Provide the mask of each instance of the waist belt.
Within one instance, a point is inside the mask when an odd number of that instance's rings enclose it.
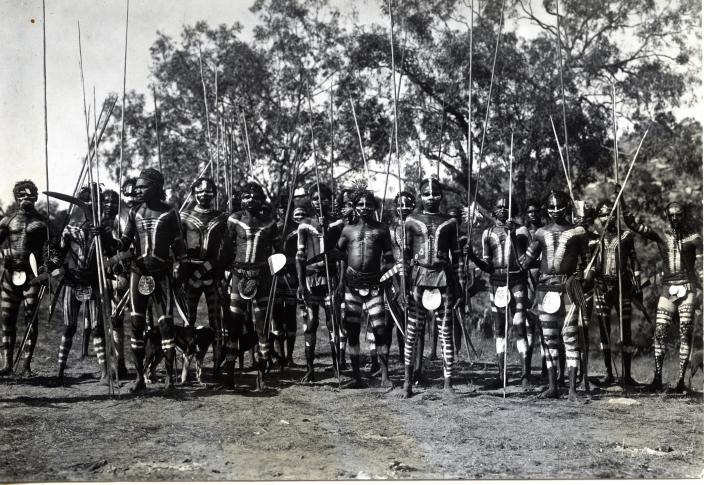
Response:
[[[496,272],[490,275],[490,282],[495,286],[506,286],[506,280],[507,274],[504,270],[504,272]],[[513,284],[526,281],[526,273],[522,271],[516,272],[509,272],[508,275],[509,285],[513,285]]]
[[[419,266],[428,269],[435,269],[433,270],[444,269],[447,265],[446,261],[445,263],[440,261],[428,264],[426,263],[422,263],[419,261],[414,259],[411,263],[416,266]]]
[[[10,258],[5,260],[4,267],[5,265],[5,269],[12,271],[24,271],[26,272],[31,271],[30,265],[29,265],[28,261],[23,260],[18,258]]]
[[[237,261],[232,264],[232,269],[247,270],[255,270],[260,269],[268,265],[267,261],[261,262],[248,263],[246,262],[239,262]]]
[[[663,277],[662,283],[666,285],[682,285],[691,283],[690,278],[685,275],[672,275],[667,277]]]
[[[167,261],[155,256],[140,256],[133,262],[132,271],[142,275],[162,275],[168,272],[171,266],[171,261]]]
[[[565,285],[563,284],[538,284],[536,288],[536,291],[543,291],[548,292],[552,291],[559,292],[564,292],[565,290]]]
[[[365,288],[378,287],[380,283],[379,280],[382,274],[382,271],[374,272],[361,272],[348,267],[346,271],[346,284],[352,288]]]

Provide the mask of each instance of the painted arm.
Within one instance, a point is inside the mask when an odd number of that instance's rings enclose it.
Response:
[[[519,260],[524,267],[530,267],[539,260],[541,252],[541,245],[539,240],[536,236],[528,247],[525,253]]]
[[[658,243],[663,243],[661,236],[654,230],[645,224],[639,222],[635,216],[630,211],[626,204],[625,198],[622,198],[621,203],[621,210],[624,221],[628,228],[639,234],[645,238]]]
[[[477,257],[470,242],[468,250],[468,256],[473,263],[482,271],[488,273],[493,273],[494,269],[491,263],[491,259],[489,245],[489,234],[487,229],[482,234],[482,258]]]
[[[298,297],[304,300],[308,300],[309,294],[306,283],[306,270],[305,266],[306,260],[306,252],[305,252],[307,241],[307,232],[303,223],[298,225],[297,238],[296,268],[298,279]]]

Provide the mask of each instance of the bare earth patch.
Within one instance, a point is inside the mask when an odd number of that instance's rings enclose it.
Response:
[[[0,380],[0,481],[83,480],[190,480],[422,478],[696,478],[703,473],[702,392],[679,395],[669,394],[623,393],[614,388],[593,393],[586,402],[572,403],[565,398],[545,401],[536,399],[538,387],[529,393],[510,385],[507,398],[485,386],[496,367],[469,364],[460,360],[455,401],[442,399],[440,362],[429,362],[428,383],[417,387],[411,400],[400,399],[398,389],[387,393],[375,387],[379,381],[368,377],[369,389],[340,391],[326,366],[330,364],[329,353],[323,353],[317,370],[321,380],[313,385],[298,385],[303,369],[287,370],[283,377],[275,370],[268,376],[269,390],[259,395],[251,392],[255,374],[245,373],[234,392],[193,385],[178,386],[176,391],[165,396],[159,384],[151,385],[145,394],[130,397],[125,382],[117,399],[108,397],[106,388],[97,384],[95,356],[78,362],[79,331],[69,363],[69,388],[51,387],[61,323],[57,316],[50,327],[42,327],[35,367],[40,376],[29,380]],[[652,374],[650,357],[638,358],[635,378],[645,382]],[[402,374],[395,348],[392,354],[392,378],[400,387]],[[672,383],[676,355],[669,355],[666,377]],[[298,336],[297,361],[302,362],[302,336]],[[702,376],[696,376],[692,385],[701,390]],[[514,365],[509,383],[515,384],[518,374]],[[591,364],[599,371],[599,358],[593,355]],[[322,329],[318,349],[324,349]]]

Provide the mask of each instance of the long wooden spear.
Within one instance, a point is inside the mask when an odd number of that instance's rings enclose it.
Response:
[[[510,303],[510,287],[509,285],[510,271],[508,271],[508,259],[511,253],[511,237],[510,230],[506,241],[506,248],[504,254],[508,255],[506,265],[507,263],[506,288],[507,291],[504,310],[505,317],[504,328],[504,346],[503,350],[504,354],[503,371],[503,398],[505,399],[506,395],[507,377],[507,356],[509,333],[508,335]],[[508,217],[508,221],[511,221],[512,211],[512,185],[513,163],[514,159],[513,154],[514,135],[512,131],[510,144],[509,167],[509,184]]]
[[[209,109],[207,99],[207,90],[203,72],[202,53],[200,44],[199,42],[198,49],[200,75],[202,84],[203,94],[205,113],[205,123],[207,139],[207,152],[208,156],[209,164],[211,168],[211,177],[213,171],[211,151],[211,139],[210,126]]]
[[[371,189],[371,180],[367,160],[359,127],[355,109],[354,104],[350,97],[349,101],[351,108],[359,143],[362,157],[364,165],[365,175],[367,182],[368,187]]]
[[[335,136],[334,111],[334,102],[333,89],[331,84],[330,93],[330,111],[329,115],[330,119],[330,169],[331,191],[334,198],[335,194],[334,164],[334,150],[335,146],[334,141]]]
[[[107,294],[107,290],[104,286],[104,271],[102,264],[102,259],[103,255],[100,235],[96,235],[93,242],[95,249],[97,266],[99,274],[98,278],[101,304],[103,307],[102,315],[104,323],[108,326],[109,332],[105,339],[112,338],[112,331],[109,316],[111,312],[106,306],[111,301]],[[99,191],[93,179],[92,168],[92,164],[89,158],[88,175],[91,192],[91,210],[92,222],[95,227],[100,225],[99,211],[100,209],[100,198]],[[87,144],[89,151],[91,147],[89,131],[89,116],[86,104],[84,74],[82,56],[82,50],[80,26],[80,22],[78,23],[79,62],[83,99],[83,103]],[[110,395],[114,395],[115,390],[112,378],[112,356],[107,351],[105,355],[108,381]],[[94,149],[97,156],[97,144]],[[98,318],[98,315],[94,315],[93,318]]]
[[[159,127],[159,114],[157,98],[155,89],[153,90],[154,112],[155,127],[157,146],[157,153],[158,157],[159,171],[163,173],[162,159],[161,152],[160,134]]]
[[[331,306],[330,311],[332,322],[333,332],[334,364],[338,381],[338,386],[341,387],[341,380],[339,364],[339,346],[338,348],[339,336],[334,301],[334,291],[332,284],[329,258],[325,247],[326,229],[324,224],[321,224],[321,229],[322,237],[320,243],[320,249],[324,256],[324,262],[326,274],[327,287]],[[314,163],[317,194],[320,199],[319,210],[320,219],[324,218],[320,188],[320,178],[317,157],[317,151],[315,145],[315,138],[313,128],[313,116],[311,99],[309,86],[307,86],[307,95],[309,110],[309,122],[311,137],[311,147]]]
[[[640,141],[625,177],[620,189],[614,202],[614,204],[605,223],[596,247],[600,247],[603,243],[606,233],[606,229],[618,206],[620,200],[631,174],[636,160],[643,143],[652,125],[649,125]],[[584,275],[588,274],[591,270],[598,254],[596,250],[591,257],[590,261],[585,270]]]
[[[471,222],[475,210],[471,207],[471,177],[473,165],[472,124],[473,117],[472,108],[473,78],[472,70],[473,50],[473,37],[474,17],[473,0],[471,0],[470,5],[469,53],[468,93],[468,117],[467,140],[467,146],[466,150],[468,166],[467,167],[467,202],[468,206],[467,233],[468,238],[467,243],[470,247],[473,242],[469,239]],[[466,256],[464,269],[465,271],[464,279],[465,285],[465,314],[469,314],[471,310],[471,299],[469,293],[469,258]],[[465,338],[469,344],[468,336],[463,322],[461,320],[460,324],[464,332]]]
[[[620,337],[622,350],[621,361],[622,377],[624,384],[623,388],[626,389],[626,385],[625,362],[623,358],[623,346],[624,332],[623,309],[622,280],[621,263],[623,265],[621,247],[621,228],[620,224],[621,214],[620,206],[617,206],[616,213],[616,231],[617,239],[616,252],[618,279],[618,310]],[[618,139],[616,116],[616,97],[615,86],[612,82],[612,116],[614,147],[614,173],[616,185],[619,179]]]
[[[397,164],[398,188],[398,193],[402,192],[402,178],[400,157],[398,139],[398,93],[396,87],[396,75],[394,45],[394,26],[392,5],[390,0],[388,0],[389,19],[390,27],[390,42],[392,70],[392,85],[393,101],[394,121],[393,125],[395,156]],[[402,230],[401,247],[401,267],[405,269],[406,237],[406,232],[405,223],[401,223]],[[405,277],[400,277],[401,293],[405,299],[406,293],[406,288]],[[407,328],[408,322],[408,311],[407,306],[404,309],[404,328]]]
[[[121,114],[120,148],[119,172],[118,177],[119,191],[122,187],[123,177],[124,144],[124,138],[125,126],[124,121],[126,106],[126,83],[127,61],[127,45],[128,35],[129,13],[129,0],[126,0],[126,7],[124,52],[123,73],[122,99]],[[118,214],[122,213],[121,209],[122,203],[122,197],[118,197]],[[118,233],[121,237],[122,231],[122,224],[118,224]]]
[[[562,154],[562,151],[553,121],[552,116],[549,116],[556,143],[561,162],[562,162],[563,171],[565,176],[569,191],[572,202],[572,206],[574,207],[575,202],[569,169]]]
[[[556,6],[557,28],[556,32],[558,47],[559,70],[560,74],[560,81],[562,105],[565,153],[566,161],[567,173],[571,175],[571,168],[569,156],[569,149],[567,129],[565,98],[563,76],[563,66],[561,42],[560,27],[559,0],[556,0]]]
[[[46,190],[49,191],[49,166],[48,143],[48,114],[47,91],[46,48],[46,17],[45,0],[42,0],[42,36],[43,58],[43,86],[44,108],[44,141]],[[50,254],[50,242],[51,238],[50,227],[50,202],[48,194],[46,197],[47,209],[47,217],[46,234],[48,243],[47,246],[47,261],[49,260]],[[49,285],[50,299],[51,297],[51,285]]]
[[[495,75],[495,69],[500,42],[503,23],[505,0],[502,0],[502,4],[500,14],[499,24],[494,52],[489,88],[487,98],[487,105],[485,113],[482,135],[480,146],[478,174],[473,197],[474,207],[476,208],[479,184],[482,175],[481,170],[484,159],[484,148],[491,104],[492,99],[491,96]],[[470,207],[468,240],[472,241],[471,238],[473,227],[473,215],[472,202],[470,201],[469,205]]]

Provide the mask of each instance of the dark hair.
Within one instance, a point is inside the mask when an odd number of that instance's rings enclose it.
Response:
[[[312,199],[313,194],[318,193],[318,186],[319,190],[321,196],[326,197],[332,197],[332,191],[327,185],[323,184],[318,184],[314,183],[309,187],[308,194]]]
[[[547,196],[545,200],[547,201],[549,198],[553,196],[566,207],[571,207],[571,202],[569,196],[563,191],[552,189]]]
[[[344,187],[340,189],[340,190],[336,200],[336,207],[338,210],[341,209],[344,203],[344,198],[345,194],[349,194],[354,192],[353,188],[348,187]]]
[[[443,195],[442,185],[438,179],[436,178],[425,178],[420,182],[419,187],[419,193],[422,192],[423,188],[427,185],[434,183],[439,187],[441,195]]]
[[[21,190],[25,189],[29,189],[33,196],[37,196],[38,190],[36,186],[33,181],[27,179],[16,182],[13,188],[13,194],[15,198],[16,198]]]
[[[80,188],[77,197],[80,200],[87,203],[92,203],[92,197],[91,188],[89,184]],[[93,187],[98,190],[98,200],[102,200],[103,193],[100,187],[94,182]]]
[[[208,177],[198,177],[191,185],[190,190],[191,194],[195,195],[195,190],[198,185],[200,185],[201,182],[206,181],[212,188],[215,194],[217,194],[217,187],[215,183],[212,178]]]
[[[266,199],[265,193],[262,188],[258,183],[254,182],[247,182],[242,188],[240,192],[240,201],[242,193],[248,193],[253,195],[264,200]]]
[[[370,200],[373,201],[375,209],[378,208],[379,204],[374,195],[373,192],[367,189],[361,189],[356,191],[355,191],[352,198],[352,202],[356,205],[363,197],[365,197]]]
[[[535,207],[539,210],[541,209],[541,204],[537,199],[533,198],[529,198],[526,202],[525,204],[525,208],[526,212],[530,206],[534,206]]]
[[[399,201],[402,196],[410,199],[415,206],[416,201],[415,197],[411,192],[403,190],[404,191],[400,191],[394,198],[393,201],[395,205],[398,205]]]
[[[114,201],[119,199],[119,196],[116,191],[115,191],[111,189],[107,189],[102,192],[102,195],[101,200],[108,199],[106,200]]]
[[[136,178],[134,177],[130,177],[128,178],[127,178],[123,181],[121,189],[124,190],[125,187],[130,186],[134,186],[136,183]]]

